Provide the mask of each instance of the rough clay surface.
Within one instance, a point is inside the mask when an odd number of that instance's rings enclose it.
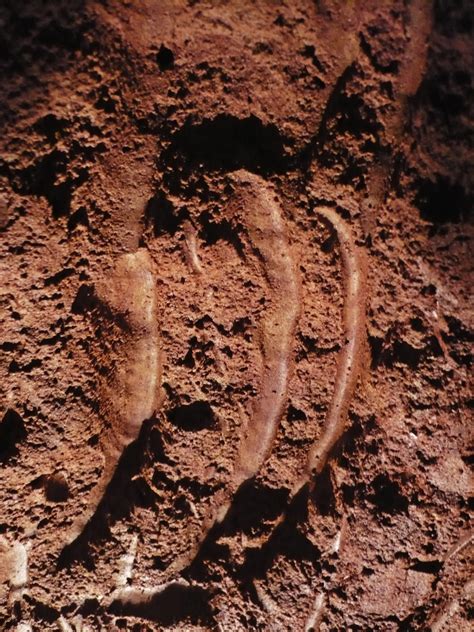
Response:
[[[472,630],[470,507],[472,454],[469,450],[472,398],[470,371],[473,336],[472,269],[472,5],[468,0],[267,1],[103,0],[3,1],[0,7],[1,138],[0,179],[1,280],[0,435],[0,628],[6,630],[425,630]],[[185,571],[172,573],[173,561],[187,556],[219,494],[229,487],[243,436],[251,439],[253,414],[269,381],[265,354],[274,317],[285,304],[285,261],[266,272],[264,259],[276,262],[279,254],[265,244],[265,229],[257,234],[258,208],[233,210],[240,179],[250,178],[278,207],[278,237],[268,234],[298,275],[297,305],[289,306],[297,322],[286,326],[278,362],[289,369],[279,386],[278,427],[271,452],[253,479],[239,489],[222,523],[214,527]],[[341,438],[308,495],[286,502],[296,481],[304,474],[307,454],[321,432],[334,390],[338,358],[344,343],[345,278],[336,232],[317,211],[318,205],[334,209],[350,227],[366,262],[366,341],[359,356],[360,374]],[[140,287],[126,287],[100,312],[91,297],[107,295],[108,282],[126,253],[146,260],[156,286],[145,286],[157,320],[136,314]],[[64,546],[103,476],[109,439],[124,447],[112,479],[91,520],[71,546]],[[162,381],[159,394],[147,367],[157,366]],[[112,592],[127,589],[134,599],[111,599]]]

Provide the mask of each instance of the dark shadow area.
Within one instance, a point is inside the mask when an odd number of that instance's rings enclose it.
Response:
[[[138,439],[125,448],[116,468],[114,475],[97,507],[96,511],[79,536],[71,544],[64,548],[56,563],[59,569],[67,567],[80,560],[90,569],[94,568],[91,544],[109,539],[110,535],[109,526],[119,520],[129,517],[134,507],[151,507],[155,505],[156,498],[139,474],[142,466],[152,419],[144,422]]]
[[[98,340],[102,340],[102,328],[106,328],[110,324],[114,324],[126,334],[130,334],[131,328],[128,319],[127,311],[120,312],[113,310],[104,302],[98,297],[93,285],[82,284],[79,288],[71,307],[71,312],[75,314],[80,314],[90,317],[96,328],[96,336]]]
[[[195,124],[189,120],[172,136],[170,145],[161,155],[160,162],[167,165],[186,164],[188,168],[203,164],[208,171],[229,171],[244,167],[251,171],[263,171],[270,172],[281,171],[285,168],[286,158],[284,140],[276,126],[272,124],[265,125],[259,118],[253,115],[243,119],[227,114],[221,114],[212,119],[204,119],[201,123]]]
[[[156,55],[156,61],[161,71],[171,70],[174,66],[174,54],[172,50],[167,47],[163,44],[161,44],[160,48]]]
[[[67,216],[70,212],[73,190],[86,181],[88,176],[88,171],[85,167],[75,176],[66,176],[69,170],[69,164],[70,158],[63,152],[55,149],[43,156],[29,166],[18,170],[7,168],[6,172],[10,180],[11,185],[14,191],[22,195],[43,196],[48,202],[52,210],[53,217]]]
[[[54,623],[58,619],[60,615],[60,611],[52,606],[30,597],[29,599],[32,610],[34,614],[35,619],[43,622],[50,625]]]
[[[468,220],[473,208],[473,199],[461,184],[452,181],[446,177],[439,175],[433,180],[425,180],[420,183],[415,199],[415,204],[419,209],[422,218],[434,224],[453,223],[457,223]]]
[[[230,554],[228,547],[216,542],[221,535],[242,532],[249,534],[265,520],[274,521],[285,511],[285,502],[289,491],[281,489],[272,490],[256,486],[254,481],[248,481],[238,491],[223,523],[214,525],[201,545],[198,553],[187,569],[188,574],[203,582],[206,578],[206,559],[227,563]],[[270,534],[268,539],[261,547],[247,549],[244,562],[241,567],[235,570],[235,576],[245,590],[252,592],[252,580],[257,577],[263,577],[280,554],[297,561],[305,560],[317,565],[321,552],[297,529],[297,525],[307,519],[308,495],[308,487],[304,486],[292,500],[285,513],[284,520]]]
[[[168,411],[167,415],[170,422],[174,425],[184,430],[193,431],[211,428],[215,425],[215,415],[208,401],[197,401],[190,404],[178,406]]]
[[[409,568],[414,571],[422,573],[426,573],[436,575],[439,573],[443,566],[443,562],[439,560],[427,560],[429,561],[421,560],[416,560]]]
[[[24,422],[21,416],[14,409],[8,409],[5,413],[1,422],[0,423],[0,463],[5,462],[11,457],[18,454],[18,450],[17,445],[26,438],[27,434]]]
[[[416,347],[412,345],[408,342],[395,337],[394,333],[389,331],[385,339],[373,336],[368,337],[371,354],[371,368],[375,370],[382,366],[383,367],[393,368],[396,364],[403,364],[413,370],[417,370],[420,364],[428,358],[441,356],[443,352],[435,335],[426,337],[424,346]]]
[[[247,549],[244,564],[237,570],[237,577],[245,585],[249,585],[253,578],[263,578],[267,572],[272,566],[276,558],[280,555],[296,561],[307,561],[317,565],[321,555],[319,550],[298,530],[297,525],[307,520],[308,514],[308,487],[306,484],[292,500],[286,510],[283,521],[274,529],[269,538],[260,549]]]
[[[392,514],[403,513],[408,514],[409,500],[403,495],[399,484],[389,479],[388,475],[380,474],[372,481],[372,487],[373,493],[368,495],[368,499],[375,507],[378,512]]]
[[[237,531],[250,535],[255,527],[262,524],[262,522],[275,520],[283,512],[288,495],[288,491],[283,488],[274,489],[258,484],[255,480],[251,480],[242,485],[235,495],[225,521],[226,531],[234,533]]]
[[[188,219],[189,215],[184,210],[177,210],[162,191],[157,191],[155,195],[149,200],[145,208],[144,219],[146,226],[150,226],[153,230],[154,236],[167,235],[174,236],[181,226],[184,220]]]
[[[217,542],[221,535],[242,532],[250,534],[254,528],[266,520],[274,520],[284,511],[285,501],[288,495],[288,491],[283,489],[271,489],[257,485],[253,479],[245,482],[235,494],[230,507],[222,523],[217,523],[211,528],[202,542],[195,557],[188,566],[187,571],[191,576],[201,581],[206,580],[207,570],[206,559],[226,563],[229,558],[229,548]],[[258,550],[262,552],[262,560],[266,557],[267,551],[265,546]]]
[[[85,36],[92,26],[91,16],[86,13],[84,0],[51,0],[20,2],[13,0],[3,0],[2,5],[2,16],[4,20],[0,42],[0,63],[5,64],[6,78],[15,72],[31,78],[32,65],[40,66],[49,64],[51,71],[65,63],[78,50],[87,50],[90,43]]]
[[[334,490],[329,468],[325,468],[318,478],[318,482],[311,494],[311,499],[318,511],[323,517],[335,513],[336,509],[336,502]]]
[[[213,220],[212,216],[208,212],[204,211],[199,215],[199,220],[202,227],[199,233],[200,237],[209,245],[214,245],[220,240],[225,241],[234,247],[239,256],[243,259],[244,253],[244,246],[237,229],[229,220],[225,219],[218,221]]]
[[[71,136],[70,121],[49,111],[49,102],[39,95],[53,94],[61,76],[73,76],[75,66],[81,57],[90,54],[97,45],[97,40],[90,36],[96,24],[94,16],[87,10],[85,0],[51,0],[20,2],[6,0],[1,4],[0,71],[2,78],[2,92],[0,118],[0,126],[13,127],[25,116],[29,102],[34,103],[37,109],[37,119],[21,133],[25,136],[38,134],[44,138],[44,146],[26,161],[24,156],[16,155],[15,160],[0,159],[0,174],[6,176],[13,190],[20,195],[44,197],[50,205],[53,217],[67,216],[70,212],[74,191],[89,178],[89,167],[79,163],[89,160],[92,152],[101,151],[98,146],[93,149],[77,142],[66,149],[64,142],[59,150],[57,142]]]

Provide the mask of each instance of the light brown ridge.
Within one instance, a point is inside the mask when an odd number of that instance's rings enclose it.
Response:
[[[117,261],[109,278],[94,289],[99,302],[109,310],[112,317],[120,317],[123,337],[116,352],[117,360],[111,375],[106,377],[100,386],[101,410],[109,425],[100,438],[100,442],[105,462],[101,477],[91,493],[84,511],[67,533],[66,546],[75,541],[93,516],[115,472],[119,460],[125,448],[138,438],[143,422],[153,416],[159,405],[161,374],[161,364],[158,329],[156,291],[151,259],[146,249],[140,249],[134,253],[122,255]]]
[[[287,400],[287,392],[295,330],[301,306],[300,280],[287,237],[281,208],[272,187],[260,177],[240,169],[230,177],[235,191],[228,210],[245,226],[250,247],[259,258],[270,291],[271,301],[260,327],[260,342],[262,358],[262,377],[259,396],[254,405],[252,416],[242,437],[232,477],[226,488],[216,495],[213,506],[205,519],[203,528],[197,541],[184,556],[173,563],[168,570],[172,572],[179,572],[191,563],[212,528],[224,520],[236,491],[247,481],[256,475],[270,453]]]
[[[309,451],[304,471],[292,489],[287,500],[288,504],[305,486],[309,486],[310,490],[314,487],[316,477],[322,472],[328,461],[335,445],[343,433],[349,408],[360,373],[364,347],[366,340],[366,292],[365,288],[366,266],[361,250],[355,244],[350,226],[331,207],[319,207],[315,210],[335,229],[338,239],[342,258],[345,289],[345,298],[343,314],[344,340],[338,359],[333,395],[325,419],[320,437],[313,443]],[[287,513],[283,513],[273,526],[272,533],[285,519]]]

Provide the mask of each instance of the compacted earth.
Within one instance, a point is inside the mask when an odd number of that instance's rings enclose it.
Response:
[[[0,139],[1,330],[0,383],[0,629],[17,631],[174,630],[382,630],[471,630],[473,625],[472,532],[470,528],[473,312],[470,297],[472,282],[472,4],[467,0],[63,0],[2,1],[0,9],[1,134]]]

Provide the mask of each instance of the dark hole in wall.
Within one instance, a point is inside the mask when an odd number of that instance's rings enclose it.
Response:
[[[401,492],[400,487],[398,483],[390,480],[387,475],[381,474],[372,481],[373,494],[369,496],[369,500],[376,506],[378,510],[384,513],[394,514],[399,513],[406,513],[408,510],[409,501]]]
[[[60,613],[57,609],[53,607],[38,601],[33,601],[33,611],[36,618],[46,623],[52,624],[59,619]]]
[[[23,419],[14,409],[8,409],[4,415],[0,425],[0,462],[4,462],[10,457],[18,453],[17,444],[26,438],[27,435]]]
[[[45,478],[44,487],[45,494],[48,501],[60,503],[65,502],[68,500],[70,492],[68,482],[64,475],[60,474],[53,474]]]
[[[443,563],[439,560],[431,560],[427,561],[423,560],[416,560],[410,567],[411,570],[422,573],[427,573],[437,575],[443,567]]]
[[[164,164],[172,164],[179,161],[179,156],[192,164],[202,164],[211,170],[232,170],[243,167],[252,170],[278,171],[284,166],[285,158],[284,141],[277,127],[272,124],[265,124],[257,117],[253,115],[243,119],[226,114],[221,114],[212,119],[206,119],[197,124],[187,121],[180,130],[175,133],[170,146],[161,157]]]
[[[67,225],[69,231],[72,231],[80,225],[84,226],[88,228],[90,224],[89,225],[89,220],[87,211],[86,211],[85,207],[81,207],[69,217]]]
[[[420,185],[417,193],[415,197],[415,204],[419,209],[422,218],[434,224],[451,223],[457,223],[461,221],[467,220],[472,211],[472,196],[468,194],[464,187],[458,183],[452,181],[447,177],[438,175],[434,181],[428,180],[424,180]]]
[[[161,44],[160,48],[156,56],[156,61],[161,71],[169,70],[174,67],[174,55],[171,49],[170,49],[163,44]]]
[[[218,221],[214,221],[208,212],[202,212],[199,218],[202,228],[199,234],[207,244],[211,245],[216,244],[220,239],[227,242],[234,247],[239,256],[243,256],[244,246],[240,238],[238,231],[229,220],[225,219]]]
[[[305,412],[291,404],[288,406],[287,417],[288,421],[306,421],[307,419]]]
[[[155,236],[166,234],[175,235],[182,223],[188,216],[185,210],[177,210],[172,203],[163,192],[159,191],[148,201],[145,211],[145,223],[153,228]]]
[[[190,404],[178,406],[170,410],[167,415],[171,423],[185,430],[200,430],[212,427],[215,420],[214,413],[210,405],[207,401],[197,401]]]
[[[234,498],[226,519],[226,523],[230,526],[230,531],[235,531],[235,527],[244,533],[251,534],[256,525],[268,520],[273,520],[280,515],[285,503],[288,494],[287,490],[278,488],[275,489],[259,484],[253,480],[251,480],[239,489]]]
[[[34,125],[34,127],[39,133],[43,134],[50,143],[54,143],[63,133],[68,126],[68,122],[65,118],[59,117],[52,113],[48,113],[48,114],[38,119]]]

